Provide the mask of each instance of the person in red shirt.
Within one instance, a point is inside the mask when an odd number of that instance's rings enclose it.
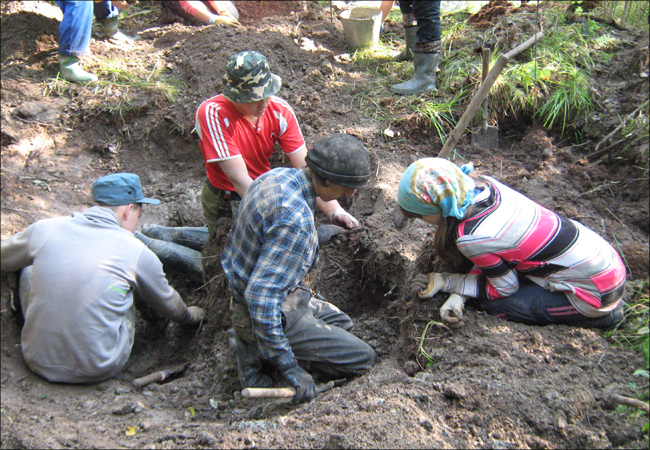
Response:
[[[170,23],[180,20],[193,25],[216,24],[226,26],[241,26],[238,21],[239,13],[237,9],[231,1],[165,1],[160,3],[163,10],[163,15],[159,21],[163,23]]]
[[[227,83],[222,93],[203,102],[198,108],[195,119],[195,127],[200,140],[200,146],[206,165],[207,178],[202,191],[202,204],[205,218],[211,232],[217,219],[230,212],[235,213],[239,202],[254,179],[270,170],[270,160],[276,142],[287,156],[294,168],[304,167],[307,149],[294,112],[288,103],[275,95],[281,88],[281,78],[271,72],[266,57],[255,51],[244,51],[232,56],[226,66]],[[350,229],[359,226],[358,221],[341,207],[337,201],[324,202],[320,200],[316,204],[330,219],[332,223]]]
[[[253,180],[271,169],[271,159],[276,142],[296,169],[306,166],[307,149],[294,112],[288,103],[275,95],[281,89],[281,78],[271,72],[266,57],[255,51],[245,51],[231,56],[226,67],[227,82],[222,93],[203,102],[196,112],[195,125],[206,167],[207,177],[201,193],[202,206],[207,227],[169,227],[150,225],[142,228],[142,233],[136,232],[135,236],[146,244],[159,258],[167,269],[179,272],[189,279],[200,281],[204,279],[201,264],[201,250],[213,234],[217,220],[222,217],[235,216],[241,200]],[[358,220],[344,210],[336,199],[326,202],[317,197],[316,204],[330,219],[331,223],[350,230],[359,226]],[[319,226],[319,242],[323,245],[338,233]]]

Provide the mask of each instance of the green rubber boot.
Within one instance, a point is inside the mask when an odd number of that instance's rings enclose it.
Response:
[[[117,40],[115,41],[131,44],[140,37],[132,37],[125,34],[118,30],[118,18],[117,16],[113,18],[98,20],[98,31],[102,38]]]
[[[405,82],[391,86],[391,91],[396,94],[405,95],[432,91],[437,89],[436,84],[436,71],[440,57],[440,53],[414,53],[414,74],[411,79]]]
[[[70,55],[59,55],[59,61],[61,77],[67,81],[77,83],[85,83],[97,81],[97,76],[82,69],[80,65],[77,57]]]
[[[231,336],[229,339],[229,345],[235,354],[237,366],[238,376],[242,388],[266,388],[272,386],[272,380],[262,372],[262,361],[255,345],[246,342],[237,336],[234,329],[230,329],[227,333]]]
[[[399,53],[394,56],[394,61],[409,61],[413,60],[413,51],[415,47],[417,40],[417,24],[412,26],[404,26],[405,40],[405,46],[403,50]]]

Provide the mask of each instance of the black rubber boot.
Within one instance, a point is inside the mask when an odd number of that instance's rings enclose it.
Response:
[[[142,226],[142,234],[151,238],[175,243],[201,252],[208,240],[209,233],[207,227],[167,227],[154,224],[150,224]]]
[[[271,378],[261,372],[262,366],[262,361],[255,346],[244,341],[237,336],[234,329],[227,330],[231,336],[229,339],[229,345],[235,354],[237,365],[238,376],[242,389],[247,388],[259,388],[270,387],[273,383]]]
[[[138,232],[134,232],[135,237],[142,241],[148,248],[156,254],[164,266],[165,270],[173,271],[185,277],[194,282],[201,283],[205,282],[201,260],[202,256],[201,252],[174,243],[156,239],[153,239]]]

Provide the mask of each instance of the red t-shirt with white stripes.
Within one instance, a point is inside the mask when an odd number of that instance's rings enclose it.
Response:
[[[203,102],[198,108],[195,118],[195,127],[199,137],[201,150],[206,164],[207,176],[212,185],[219,189],[230,191],[235,191],[234,187],[217,163],[229,159],[243,157],[250,176],[253,180],[270,170],[270,160],[276,141],[286,154],[292,154],[305,144],[294,112],[287,102],[275,96],[271,97],[268,107],[258,122],[257,127],[236,110],[232,102],[220,94]]]

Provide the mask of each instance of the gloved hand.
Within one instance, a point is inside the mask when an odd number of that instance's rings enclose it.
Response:
[[[442,274],[433,272],[428,274],[421,274],[414,276],[411,285],[411,294],[413,295],[417,294],[420,299],[427,299],[432,297],[442,289],[444,282]]]
[[[199,324],[203,321],[204,317],[204,313],[205,314],[203,309],[197,306],[189,306],[188,310],[190,314],[190,319],[184,324],[187,325],[195,325]]]
[[[297,404],[302,402],[311,400],[316,396],[317,392],[316,386],[311,375],[298,366],[297,362],[294,360],[292,365],[287,369],[284,370],[283,374],[288,381],[292,384],[296,391],[293,402]]]
[[[330,220],[332,224],[340,226],[349,229],[359,227],[359,222],[352,215],[347,212],[342,208],[339,208],[330,215]]]
[[[210,24],[216,24],[224,26],[235,27],[242,27],[238,20],[231,16],[212,15],[210,18]]]
[[[449,323],[457,323],[463,320],[463,309],[466,297],[461,295],[455,294],[451,294],[448,299],[443,305],[440,310],[440,314],[443,321]]]
[[[320,247],[322,247],[330,242],[330,241],[335,244],[339,244],[341,240],[341,233],[345,230],[337,225],[322,225],[317,228],[318,242]]]

